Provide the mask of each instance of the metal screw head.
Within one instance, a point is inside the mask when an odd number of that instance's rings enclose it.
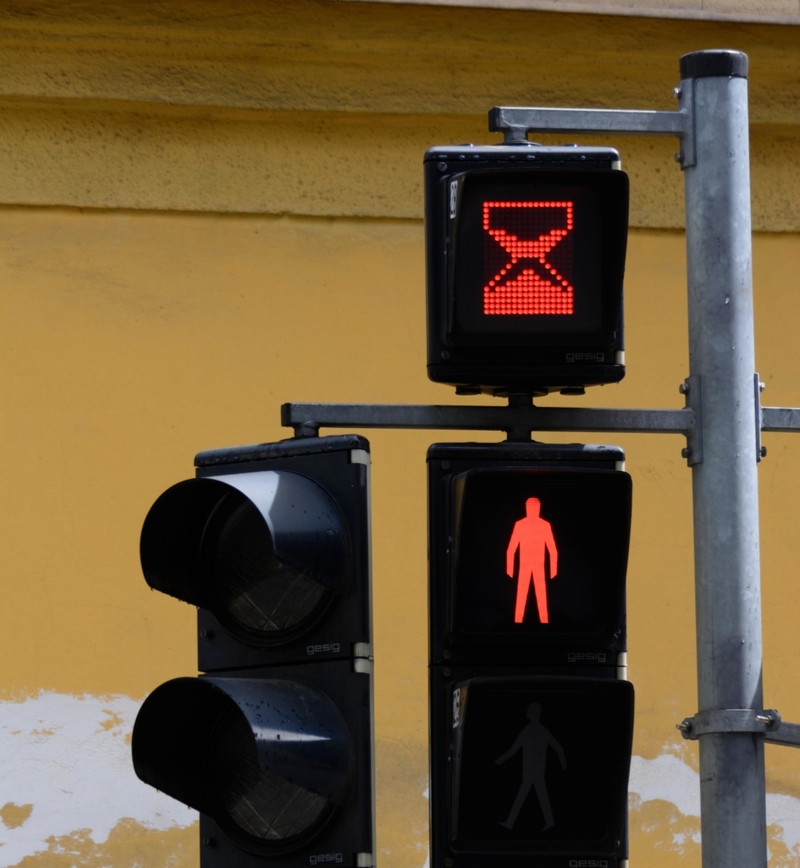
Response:
[[[439,162],[437,165],[437,169],[441,172],[445,172],[448,168],[448,164],[445,162]]]
[[[766,387],[766,383],[762,381],[760,381],[758,385],[759,389],[759,392],[763,393],[765,391]]]
[[[681,451],[681,457],[685,459],[688,459],[691,455],[691,449],[688,447],[684,447]]]
[[[672,93],[673,93],[673,97],[677,99],[682,95],[682,90],[680,87],[676,86],[675,88],[674,86]]]
[[[445,471],[449,470],[451,465],[449,461],[443,461],[441,465],[442,470],[446,470]]]
[[[449,660],[451,659],[452,655],[450,651],[446,650],[444,650],[442,655],[444,659]]]
[[[760,451],[760,455],[762,458],[766,457],[767,453],[767,447],[765,446],[761,446]]]
[[[451,675],[451,671],[449,668],[445,668],[441,671],[444,677],[448,677]]]
[[[445,350],[440,353],[440,355],[443,360],[448,360],[450,357],[450,352]]]
[[[681,151],[674,153],[674,160],[679,163],[683,161],[684,156],[682,151]]]
[[[676,724],[676,729],[682,732],[689,732],[691,728],[690,722],[686,719],[680,723]]]
[[[679,385],[679,393],[684,394],[688,394],[690,389],[689,384],[685,382]]]
[[[199,636],[204,639],[210,640],[214,637],[214,633],[211,629],[204,628],[199,631]]]

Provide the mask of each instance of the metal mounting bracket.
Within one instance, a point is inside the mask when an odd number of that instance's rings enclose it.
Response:
[[[676,92],[679,102],[680,113],[685,114],[686,118],[681,139],[681,151],[676,154],[676,161],[679,162],[682,170],[692,167],[696,165],[695,121],[695,106],[694,102],[695,90],[695,80],[690,78],[682,80]]]
[[[528,132],[561,133],[574,132],[643,135],[677,136],[681,141],[681,150],[676,158],[683,169],[696,165],[694,126],[694,82],[690,79],[682,81],[674,93],[680,100],[678,111],[629,110],[495,106],[489,112],[489,131],[504,133],[505,144],[526,143]]]
[[[689,467],[702,463],[703,459],[702,427],[701,400],[702,394],[700,376],[688,376],[680,387],[680,392],[685,395],[686,408],[692,410],[694,423],[691,429],[686,433],[687,445],[681,454],[687,461]]]
[[[766,448],[762,446],[761,432],[764,423],[760,395],[766,385],[760,381],[757,371],[754,375],[754,393],[755,415],[755,429],[756,447],[755,451],[757,464],[766,456]]]
[[[675,727],[681,732],[684,739],[696,740],[703,735],[715,733],[755,733],[766,734],[781,727],[780,713],[773,709],[759,711],[751,709],[723,709],[698,712],[695,716],[686,718]]]
[[[750,709],[729,709],[700,712],[693,717],[685,719],[675,727],[682,732],[683,739],[696,740],[703,735],[713,733],[725,733],[748,732],[763,734],[765,742],[785,746],[800,748],[800,724],[782,722],[779,711],[772,709],[757,711]]]

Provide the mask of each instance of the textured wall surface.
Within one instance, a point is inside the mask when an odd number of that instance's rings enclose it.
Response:
[[[87,207],[421,218],[420,156],[431,143],[498,141],[487,131],[486,113],[493,104],[578,105],[673,109],[679,55],[706,47],[733,46],[750,54],[753,134],[754,226],[763,231],[800,231],[800,28],[745,24],[643,19],[363,3],[184,0],[166,5],[155,2],[62,3],[41,1],[0,6],[0,202]],[[651,228],[683,226],[682,183],[678,166],[669,164],[678,144],[671,139],[614,138],[632,178],[632,225]]]
[[[649,17],[730,21],[766,22],[786,24],[800,24],[800,2],[796,0],[376,0],[376,2],[403,3],[416,3],[431,5],[498,8],[520,10],[535,10]]]
[[[800,316],[799,36],[791,27],[608,17],[365,3],[75,0],[71,2],[0,2],[0,438],[6,458],[2,523],[4,629],[0,633],[0,868],[189,867],[197,864],[196,814],[138,782],[129,765],[129,736],[139,701],[162,680],[195,673],[194,610],[148,589],[138,567],[138,534],[147,509],[162,489],[192,474],[192,457],[200,449],[283,438],[278,405],[287,400],[448,402],[460,399],[425,378],[420,162],[426,146],[463,141],[490,141],[484,113],[494,102],[669,108],[681,52],[728,44],[751,54],[757,353],[767,404],[800,405],[794,325]],[[626,447],[635,496],[629,583],[630,675],[637,689],[636,742],[631,784],[632,865],[699,866],[697,747],[681,740],[673,725],[695,709],[690,481],[677,436],[599,437]],[[427,858],[426,560],[425,451],[433,440],[471,439],[467,433],[372,431],[379,854],[381,868],[424,868]],[[634,211],[626,281],[628,377],[571,402],[599,406],[681,406],[677,388],[687,371],[681,175],[669,140],[618,139],[631,180]],[[800,722],[796,633],[800,441],[789,435],[765,435],[770,454],[760,466],[767,704]],[[800,753],[770,746],[768,750],[771,868],[795,866],[800,858]]]
[[[201,448],[282,438],[278,407],[284,400],[447,401],[449,392],[428,382],[424,372],[422,234],[419,222],[136,213],[7,208],[0,211],[0,236],[3,240],[2,363],[3,445],[9,461],[3,507],[4,602],[13,619],[0,636],[5,701],[0,706],[2,744],[0,866],[179,864],[162,860],[166,850],[193,865],[195,840],[191,812],[137,782],[128,765],[127,745],[136,702],[166,678],[195,672],[193,609],[147,589],[138,569],[138,534],[142,517],[158,492],[191,473],[192,455]],[[632,783],[633,858],[651,865],[698,864],[696,748],[680,739],[673,724],[695,708],[689,473],[679,455],[679,437],[606,437],[625,446],[636,491],[629,579],[630,672],[637,689],[637,731]],[[367,432],[373,446],[379,843],[382,865],[422,868],[426,857],[425,449],[436,432]],[[629,375],[623,383],[591,394],[592,404],[679,407],[677,384],[685,373],[683,246],[680,233],[637,231],[631,237],[627,289]],[[789,435],[768,435],[769,458],[761,464],[765,558],[766,694],[788,719],[800,720],[794,622],[798,593],[793,577],[800,544],[794,531],[800,451]],[[800,404],[791,324],[799,314],[795,288],[800,248],[794,235],[756,237],[759,366],[772,403]],[[800,766],[794,752],[769,748],[772,831],[777,865],[794,865],[800,850]]]

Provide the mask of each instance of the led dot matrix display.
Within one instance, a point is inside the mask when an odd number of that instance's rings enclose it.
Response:
[[[572,251],[571,236],[574,225],[574,203],[570,201],[485,201],[483,205],[484,261],[483,314],[488,315],[556,315],[569,316],[574,313],[575,291],[572,282]]]
[[[462,335],[521,334],[544,337],[563,334],[585,335],[602,327],[605,312],[600,274],[602,263],[601,233],[598,228],[599,198],[595,189],[574,182],[572,177],[563,180],[552,174],[541,184],[527,173],[523,184],[512,175],[489,173],[460,178],[453,237],[454,325]]]

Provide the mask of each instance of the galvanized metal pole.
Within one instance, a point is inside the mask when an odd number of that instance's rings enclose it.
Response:
[[[730,709],[763,709],[758,496],[752,286],[747,74],[747,55],[732,51],[702,51],[681,58],[681,108],[686,108],[694,125],[695,164],[685,166],[690,365],[690,402],[698,417],[702,440],[702,458],[693,465],[694,530],[699,711],[712,712]],[[700,736],[700,768],[703,868],[762,868],[767,865],[763,736],[749,732],[710,732]]]

